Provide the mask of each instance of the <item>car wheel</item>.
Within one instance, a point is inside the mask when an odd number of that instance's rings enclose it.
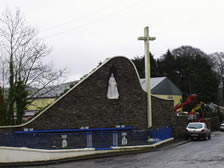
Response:
[[[211,139],[211,135],[209,135],[208,137],[209,141]]]

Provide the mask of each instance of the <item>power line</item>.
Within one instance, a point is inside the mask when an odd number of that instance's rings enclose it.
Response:
[[[95,14],[88,17],[86,18],[92,18],[91,21],[92,22],[86,22],[77,26],[75,26],[66,31],[56,32],[56,33],[43,37],[48,39],[50,38],[57,37],[63,34],[68,33],[73,31],[78,30],[84,27],[86,27],[91,24],[95,23],[101,20],[102,20],[102,18],[98,19],[97,17],[98,15],[102,16],[102,12],[103,12],[107,11],[108,12],[106,15],[107,17],[115,13],[119,15],[124,14],[122,13],[127,13],[129,11],[130,7],[133,7],[133,5],[136,9],[137,5],[135,4],[141,4],[145,1],[143,0],[140,1],[140,2],[137,0],[133,0],[131,4],[127,5],[124,6],[126,7],[122,7],[117,10],[114,10],[110,8],[109,13],[108,10],[108,6],[103,8],[102,8],[96,12],[95,13]],[[59,27],[55,26],[51,28],[46,29],[46,31],[45,32],[50,30],[55,29],[62,26],[68,24],[72,23],[67,21],[63,23],[58,25],[58,26]],[[74,19],[69,19],[72,20]],[[105,16],[104,14],[103,16]],[[104,17],[103,19],[105,19]],[[130,3],[130,0],[129,1]]]
[[[80,19],[84,19],[79,17],[77,18],[71,17],[65,20],[68,20],[64,22],[53,26],[47,28],[42,31],[46,32],[50,30],[55,29],[62,26],[69,24],[73,21],[79,20]],[[100,9],[96,11],[91,14],[89,14],[89,16],[85,19],[88,19],[88,17],[91,17],[99,15],[102,11],[109,10],[107,9],[111,6],[108,5],[108,6],[101,8]]]

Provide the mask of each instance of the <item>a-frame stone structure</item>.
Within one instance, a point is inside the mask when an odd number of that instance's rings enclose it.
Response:
[[[147,93],[142,89],[137,71],[133,63],[125,57],[120,56],[109,59],[98,67],[73,87],[65,94],[59,98],[52,104],[27,123],[21,125],[0,127],[0,132],[20,130],[24,130],[24,128],[32,128],[35,130],[44,130],[67,129],[78,129],[84,126],[88,126],[90,128],[112,128],[118,125],[123,125],[133,127],[133,129],[147,129]],[[173,101],[160,99],[152,96],[152,115],[153,127],[171,126],[174,113],[173,108]],[[108,99],[107,96],[108,82],[112,72],[117,83],[117,87],[119,94],[119,99]]]

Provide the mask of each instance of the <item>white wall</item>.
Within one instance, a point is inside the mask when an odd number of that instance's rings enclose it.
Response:
[[[87,155],[96,153],[94,148],[76,149],[58,150],[44,150],[34,149],[22,148],[4,147],[0,147],[0,163],[6,163],[25,162],[40,161],[55,160],[60,159],[73,157]]]

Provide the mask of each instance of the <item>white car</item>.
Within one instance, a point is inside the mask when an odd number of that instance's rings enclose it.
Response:
[[[222,121],[220,125],[220,131],[224,131],[224,121]]]
[[[186,130],[186,139],[192,138],[191,139],[195,138],[199,139],[200,138],[207,139],[211,139],[211,132],[207,127],[206,123],[200,122],[190,122],[187,126],[185,132]]]

